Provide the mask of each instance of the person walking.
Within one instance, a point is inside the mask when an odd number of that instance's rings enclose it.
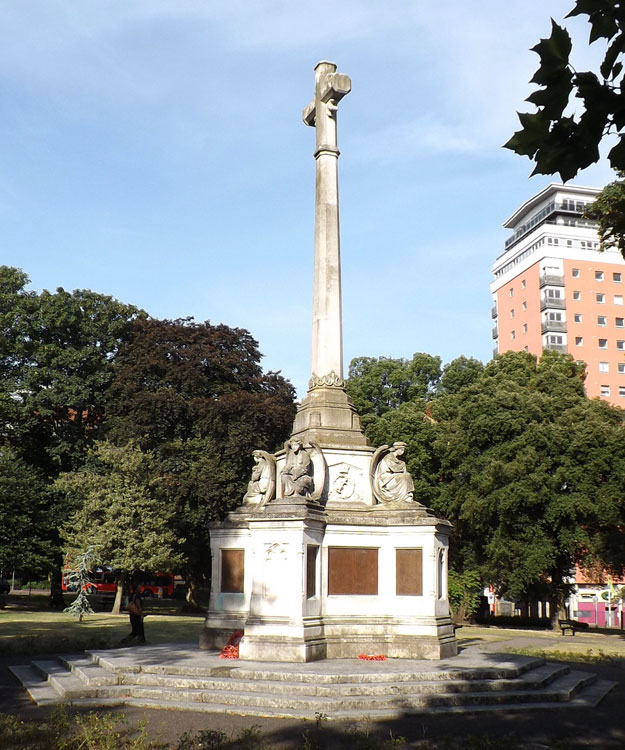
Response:
[[[145,644],[144,626],[143,621],[144,617],[144,613],[140,589],[140,585],[135,585],[131,587],[128,602],[126,606],[126,611],[128,612],[131,626],[131,633],[120,642],[126,644],[131,642],[136,639],[137,644]]]

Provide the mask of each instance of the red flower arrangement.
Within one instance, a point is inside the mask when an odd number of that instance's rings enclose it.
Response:
[[[381,661],[386,660],[386,656],[381,654],[375,655],[363,654],[358,655],[358,660],[375,661]]]
[[[224,659],[239,659],[239,643],[244,634],[244,630],[236,630],[230,637],[225,647],[221,650],[219,658]]]

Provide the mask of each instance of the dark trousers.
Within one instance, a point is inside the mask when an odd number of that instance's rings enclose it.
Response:
[[[129,614],[131,629],[132,629],[131,636],[132,638],[136,637],[141,641],[145,640],[144,630],[143,619],[142,615],[137,615]]]

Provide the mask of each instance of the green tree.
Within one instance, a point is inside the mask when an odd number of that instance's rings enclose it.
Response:
[[[123,587],[128,577],[143,571],[170,571],[180,568],[185,561],[179,550],[184,540],[178,537],[174,529],[175,506],[164,496],[161,478],[158,474],[152,454],[132,444],[116,446],[106,442],[96,444],[89,452],[86,464],[79,470],[61,474],[55,483],[56,488],[74,501],[76,509],[67,520],[62,531],[70,561],[92,547],[94,561],[107,564],[120,572],[114,612],[119,614]]]
[[[22,471],[30,467],[34,485],[43,477],[49,484],[62,471],[69,471],[80,466],[89,447],[100,434],[105,418],[104,395],[112,377],[112,362],[134,319],[143,314],[135,307],[87,290],[77,290],[70,293],[59,287],[55,293],[27,291],[28,277],[19,269],[0,265],[0,449],[11,449],[22,461]],[[46,519],[47,546],[53,552],[52,604],[64,607],[60,589],[60,541],[57,530],[59,519],[69,512],[60,493],[48,492],[48,506],[40,508],[41,517]]]
[[[607,155],[614,170],[625,171],[625,93],[623,89],[623,56],[625,52],[625,15],[620,3],[613,0],[577,0],[567,17],[586,16],[590,25],[589,44],[600,40],[607,46],[598,73],[591,71],[577,72],[569,60],[573,47],[569,31],[552,20],[551,37],[542,39],[533,49],[540,57],[540,66],[530,81],[540,87],[526,99],[537,108],[537,112],[518,114],[522,126],[504,146],[518,153],[527,156],[535,162],[534,174],[559,174],[564,182],[573,177],[580,171],[600,158],[599,145],[607,134],[618,134],[617,141]],[[581,100],[578,116],[568,114],[573,98]]]
[[[47,516],[50,499],[44,476],[35,468],[27,465],[10,446],[0,447],[0,569],[6,572],[15,570],[35,576],[45,576],[52,564],[54,550],[49,536],[49,520]]]
[[[88,586],[91,580],[90,573],[94,566],[95,562],[94,546],[89,546],[85,551],[76,555],[74,560],[66,560],[71,567],[65,574],[67,584],[69,589],[77,592],[76,597],[70,606],[65,608],[64,612],[75,616],[81,623],[86,615],[93,614],[93,610],[89,601],[88,594]]]
[[[625,562],[623,551],[625,440],[622,412],[598,400],[587,400],[583,391],[583,370],[569,356],[547,351],[538,363],[530,353],[505,353],[487,365],[480,380],[457,394],[442,396],[431,405],[438,429],[435,450],[439,465],[439,492],[434,505],[454,523],[452,565],[461,572],[475,567],[484,581],[494,584],[499,593],[515,600],[526,599],[547,591],[554,615],[569,591],[568,578],[576,562],[583,565],[598,561],[620,570]]]
[[[602,249],[616,247],[625,258],[625,187],[622,176],[625,171],[625,82],[623,63],[625,59],[625,14],[620,3],[612,0],[578,0],[567,17],[587,16],[590,27],[589,43],[605,43],[604,57],[597,71],[577,72],[570,61],[573,45],[568,30],[552,21],[551,36],[542,40],[532,49],[540,56],[540,65],[531,82],[540,87],[526,99],[536,107],[536,112],[518,114],[522,126],[504,146],[529,158],[535,162],[534,174],[558,174],[566,181],[600,158],[600,144],[609,136],[611,147],[608,153],[609,162],[620,178],[607,185],[585,213],[585,217],[597,222]],[[578,115],[570,114],[571,107],[578,111]],[[574,99],[581,100],[581,104],[573,105]]]
[[[252,465],[251,452],[255,449],[276,450],[289,435],[295,414],[294,391],[291,385],[277,373],[263,373],[257,343],[246,330],[195,322],[191,319],[171,321],[147,319],[136,321],[130,336],[120,349],[114,364],[114,378],[107,392],[108,427],[110,439],[120,445],[132,439],[144,449],[152,451],[162,488],[175,511],[173,525],[179,537],[185,539],[181,550],[186,560],[184,573],[189,584],[189,599],[194,602],[198,590],[210,577],[210,545],[208,524],[241,502]]]
[[[478,359],[461,356],[444,366],[442,374],[437,390],[437,394],[448,393],[456,393],[477,381],[484,370],[484,366]]]
[[[85,451],[98,436],[105,417],[104,395],[112,377],[112,362],[134,319],[143,314],[135,307],[87,290],[77,290],[71,293],[59,288],[54,294],[44,290],[40,295],[26,290],[28,277],[18,269],[0,265],[0,443],[11,445],[27,463],[39,467],[50,477],[77,467],[82,462]]]
[[[396,408],[401,404],[417,399],[428,399],[434,394],[441,375],[441,358],[422,353],[415,353],[412,359],[381,357],[362,357],[353,359],[350,364],[346,389],[356,409],[362,417],[365,432],[374,418]]]

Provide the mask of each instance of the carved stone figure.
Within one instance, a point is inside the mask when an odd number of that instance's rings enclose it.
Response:
[[[314,487],[313,476],[313,462],[310,453],[306,449],[300,439],[295,437],[290,439],[285,445],[286,457],[285,466],[281,473],[283,488],[283,496],[288,497],[293,496],[308,497],[312,496]]]
[[[372,491],[378,501],[384,503],[401,501],[410,502],[414,501],[414,485],[412,477],[407,470],[405,462],[400,458],[404,455],[407,445],[402,442],[395,442],[390,448],[386,445],[380,447],[375,453],[372,459]]]
[[[276,469],[274,456],[264,451],[259,450],[255,450],[252,454],[254,461],[254,465],[252,469],[251,478],[248,484],[246,492],[243,499],[244,503],[263,505],[270,501],[274,497]]]

